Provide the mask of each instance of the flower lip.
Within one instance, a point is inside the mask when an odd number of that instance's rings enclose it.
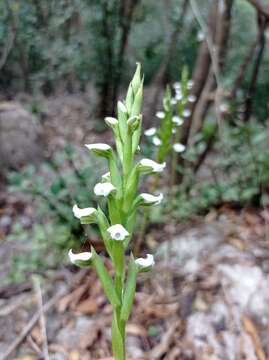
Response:
[[[160,146],[162,142],[161,141],[159,138],[160,137],[154,136],[152,140],[153,144],[156,146]]]
[[[82,217],[86,217],[91,216],[95,211],[96,213],[96,209],[94,208],[88,207],[90,208],[79,208],[76,203],[73,207],[73,213],[76,218],[80,219]]]
[[[86,147],[90,150],[96,150],[107,151],[111,149],[111,146],[107,144],[101,143],[98,143],[94,144],[85,144]]]
[[[94,191],[95,195],[100,196],[102,196],[107,197],[111,192],[116,190],[116,188],[109,182],[106,182],[102,183],[97,183],[94,188]]]
[[[178,153],[184,152],[186,148],[185,145],[184,145],[180,143],[175,143],[173,146],[173,150]]]
[[[144,132],[145,136],[150,136],[148,137],[155,135],[157,130],[155,129],[157,128],[153,127],[148,129]]]
[[[173,116],[172,121],[172,122],[178,126],[181,126],[183,123],[184,122],[183,119],[178,116]]]
[[[74,254],[71,248],[68,253],[69,258],[72,263],[75,264],[79,261],[85,262],[83,261],[89,261],[92,257],[92,253],[90,252],[75,253]]]
[[[120,224],[116,224],[111,226],[107,229],[107,231],[110,235],[110,237],[114,240],[119,241],[123,241],[128,235],[129,237],[129,232]]]
[[[147,253],[146,258],[139,258],[135,260],[135,262],[139,267],[144,268],[149,268],[153,266],[154,266],[155,263],[153,255],[149,254],[148,255]]]
[[[165,162],[161,164],[154,161],[150,159],[142,159],[139,163],[142,167],[151,168],[149,169],[153,172],[162,172],[164,169],[166,165],[166,163]]]
[[[156,205],[160,204],[163,199],[163,194],[161,193],[157,196],[151,194],[145,193],[141,193],[140,195],[144,201],[146,205],[147,204],[152,204]]]
[[[159,111],[156,113],[156,117],[161,118],[159,119],[163,119],[165,117],[165,113],[163,111]]]

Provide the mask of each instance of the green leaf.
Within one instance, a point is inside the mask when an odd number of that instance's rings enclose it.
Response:
[[[128,274],[127,278],[126,287],[123,298],[123,302],[121,310],[121,319],[125,321],[127,321],[130,315],[133,305],[133,304],[135,293],[136,286],[137,270],[133,256],[131,255],[129,262],[128,270]]]
[[[95,251],[93,247],[92,246],[91,251],[93,255],[92,260],[102,285],[105,293],[108,299],[114,308],[120,306],[120,301],[117,295],[111,278],[101,258]]]

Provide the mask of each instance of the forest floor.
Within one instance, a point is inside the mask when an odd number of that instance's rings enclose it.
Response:
[[[127,352],[130,360],[174,360],[178,359],[217,360],[265,360],[269,358],[269,233],[266,225],[269,220],[269,212],[265,209],[234,209],[224,204],[220,209],[210,211],[207,215],[184,224],[166,225],[162,231],[153,227],[147,235],[146,243],[154,244],[156,252],[156,265],[151,273],[139,277],[133,313],[127,327]],[[49,351],[49,360],[108,360],[110,355],[110,337],[111,307],[107,302],[94,270],[78,270],[70,266],[61,266],[42,274],[42,280],[34,282],[30,279],[20,284],[8,284],[0,288],[0,359],[34,360],[46,359],[43,354]],[[105,140],[108,134],[95,132],[95,123],[88,121],[87,99],[68,97],[60,99],[49,99],[44,106],[44,127],[49,140],[49,154],[62,147],[67,141],[79,146],[87,140],[100,141]],[[5,236],[8,230],[7,214],[11,214],[11,221],[25,204],[18,205],[18,199],[4,189],[0,194],[1,211],[7,222],[0,227],[0,277],[5,276],[4,264],[9,260],[12,252]],[[21,251],[17,243],[16,251]]]

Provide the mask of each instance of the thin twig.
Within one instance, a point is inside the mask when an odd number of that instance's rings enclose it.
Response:
[[[43,340],[43,354],[44,360],[49,360],[48,343],[47,339],[46,324],[44,313],[44,310],[42,297],[42,293],[39,279],[35,279],[34,284],[36,292],[37,299],[38,301],[38,305],[40,313],[40,322],[41,332]]]
[[[18,347],[38,321],[43,312],[44,314],[50,310],[55,304],[66,292],[66,291],[61,290],[44,305],[42,310],[40,309],[36,312],[27,324],[24,329],[21,333],[13,342],[1,356],[0,354],[0,360],[7,360],[14,350]]]

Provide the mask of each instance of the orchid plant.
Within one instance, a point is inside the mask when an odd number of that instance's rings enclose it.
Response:
[[[163,100],[163,110],[156,113],[156,117],[161,121],[159,127],[151,127],[144,132],[145,136],[149,138],[156,147],[156,157],[157,161],[161,162],[165,161],[172,151],[171,172],[172,185],[174,185],[176,169],[178,157],[181,154],[186,150],[186,146],[180,142],[181,134],[181,127],[184,123],[192,115],[188,105],[196,101],[195,96],[188,94],[193,85],[193,81],[188,79],[188,69],[184,66],[182,73],[180,82],[173,83],[173,95],[170,88],[167,87]]]
[[[81,267],[93,266],[96,270],[105,293],[113,308],[112,333],[112,349],[115,360],[125,360],[126,355],[125,346],[125,327],[132,310],[138,273],[149,271],[154,264],[154,257],[149,253],[145,258],[135,258],[132,254],[128,257],[124,255],[130,244],[134,230],[137,210],[140,206],[151,206],[159,204],[162,200],[162,193],[158,196],[146,193],[138,194],[139,180],[143,175],[163,172],[166,163],[158,163],[149,159],[143,159],[135,164],[135,158],[139,148],[142,124],[142,118],[141,109],[143,93],[143,79],[141,75],[141,67],[138,63],[136,71],[128,89],[125,101],[119,101],[117,107],[117,118],[111,117],[106,117],[105,122],[113,131],[116,147],[116,151],[108,144],[85,144],[90,152],[107,160],[109,172],[103,175],[100,182],[94,186],[94,195],[105,197],[107,201],[107,209],[95,208],[90,207],[81,209],[75,204],[73,208],[74,216],[80,220],[81,224],[87,224],[96,223],[99,227],[105,248],[114,266],[114,276],[110,275],[101,256],[97,254],[93,246],[89,252],[75,253],[70,249],[69,256],[71,262]],[[126,265],[128,259],[128,270]]]

